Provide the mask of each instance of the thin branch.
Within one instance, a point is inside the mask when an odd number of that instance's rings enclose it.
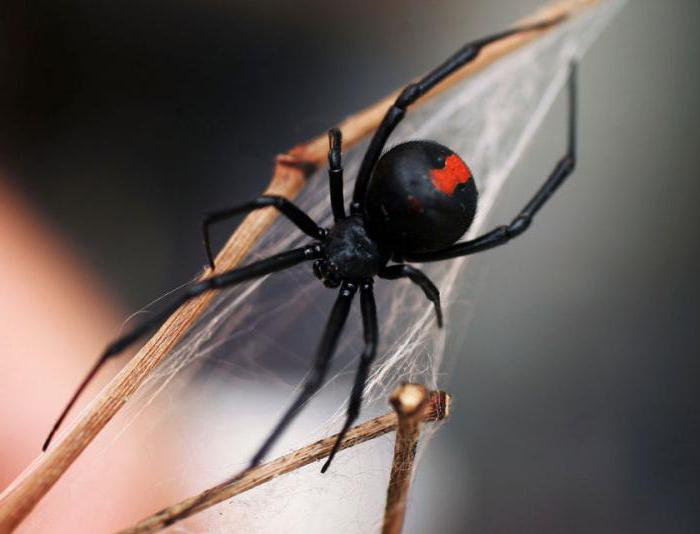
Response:
[[[0,496],[0,533],[15,529],[111,419],[207,307],[213,295],[208,293],[190,301],[175,312],[89,406],[81,412],[74,422],[49,451],[32,463]],[[327,150],[326,134],[300,145],[277,158],[273,177],[265,193],[294,198],[302,188],[306,177],[325,161]],[[217,270],[227,270],[237,266],[255,243],[271,225],[276,216],[275,210],[267,209],[251,213],[232,235],[216,259]],[[534,30],[528,33],[518,34],[485,47],[478,58],[438,86],[420,101],[424,102],[458,80],[473,75],[503,56],[527,44],[549,30]],[[354,145],[375,129],[395,97],[395,93],[340,123],[346,147]],[[553,19],[566,15],[571,16],[604,0],[563,0],[542,10],[527,19],[528,23]],[[206,269],[199,278],[207,276],[212,272]]]
[[[118,534],[140,534],[156,532],[206,509],[265,483],[277,477],[288,473],[327,457],[337,439],[337,434],[313,443],[286,455],[254,468],[243,471],[238,475],[199,494],[168,507],[143,520],[133,527],[123,530]],[[394,411],[356,426],[349,430],[341,444],[340,450],[355,446],[400,428],[399,416]],[[422,386],[410,386],[422,388],[425,409],[419,413],[421,421],[439,421],[448,416],[449,396],[443,392],[433,392],[426,403],[427,394]]]
[[[396,413],[398,426],[386,503],[382,534],[401,534],[405,513],[407,499],[420,431],[420,426],[424,419],[425,406],[428,401],[428,392],[424,386],[412,384],[403,384],[392,393],[391,403]],[[444,406],[445,417],[448,413],[449,397]]]

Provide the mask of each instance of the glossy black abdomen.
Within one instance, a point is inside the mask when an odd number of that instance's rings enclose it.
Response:
[[[465,163],[447,147],[433,141],[413,141],[398,145],[382,156],[375,168],[369,183],[365,203],[366,208],[365,219],[369,232],[382,246],[398,256],[411,252],[422,252],[439,249],[457,241],[468,229],[475,215],[478,195],[471,172]]]

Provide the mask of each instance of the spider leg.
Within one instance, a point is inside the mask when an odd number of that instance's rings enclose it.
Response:
[[[388,109],[375,133],[365,154],[357,178],[353,195],[353,211],[361,211],[371,173],[379,158],[388,138],[404,117],[408,107],[446,78],[457,70],[477,57],[484,46],[519,33],[523,33],[547,28],[560,22],[566,16],[561,16],[554,19],[538,23],[510,29],[466,44],[443,63],[416,82],[410,84],[403,89],[392,106]]]
[[[250,462],[251,468],[259,464],[272,446],[300,411],[308,400],[319,390],[323,383],[333,354],[349,313],[351,304],[357,288],[355,284],[347,282],[343,282],[340,288],[339,293],[329,317],[323,335],[319,344],[313,366],[298,396],[279,421],[273,430]]]
[[[408,261],[422,262],[443,260],[472,254],[504,244],[525,231],[530,225],[536,214],[556,190],[574,170],[576,161],[576,123],[577,95],[576,91],[577,79],[577,64],[572,61],[568,85],[569,109],[568,136],[568,146],[566,154],[558,161],[554,169],[546,181],[509,225],[500,226],[489,232],[471,240],[455,244],[437,251],[422,253],[407,254],[404,259]]]
[[[84,389],[106,361],[120,353],[145,334],[165,320],[181,306],[188,301],[208,291],[228,287],[284,269],[308,260],[317,259],[321,254],[320,247],[314,244],[278,254],[236,269],[230,270],[194,283],[182,294],[165,308],[108,345],[79,386],[59,416],[42,447],[43,452],[47,449],[55,433]]]
[[[202,224],[204,246],[210,267],[214,269],[214,261],[210,241],[210,225],[231,218],[237,215],[268,207],[273,207],[283,214],[303,232],[314,239],[324,238],[325,230],[321,228],[304,212],[289,200],[281,196],[269,195],[264,195],[253,200],[234,207],[209,213],[205,217]]]
[[[341,156],[342,138],[341,130],[334,128],[328,131],[329,139],[329,151],[328,155],[329,167],[329,183],[332,212],[335,220],[343,219],[346,217],[344,205],[343,182],[343,172]]]
[[[440,299],[440,294],[438,289],[430,279],[421,271],[409,265],[401,264],[386,267],[378,273],[378,276],[385,279],[394,280],[401,278],[408,278],[422,289],[426,296],[434,305],[438,327],[442,329],[443,321],[443,317]]]
[[[376,355],[378,340],[378,329],[376,307],[372,286],[372,279],[361,284],[361,308],[362,314],[365,346],[359,363],[350,399],[345,422],[321,471],[322,473],[326,472],[339,449],[346,434],[359,415],[364,388],[370,369]]]

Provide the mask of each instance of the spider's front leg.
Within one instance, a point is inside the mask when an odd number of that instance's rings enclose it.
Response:
[[[251,468],[257,466],[287,427],[301,410],[305,404],[321,387],[325,379],[329,365],[349,313],[352,300],[357,290],[357,286],[350,282],[342,282],[339,293],[327,323],[317,351],[313,366],[303,386],[302,390],[253,458],[250,464]]]
[[[268,207],[274,207],[285,216],[303,232],[314,239],[321,239],[325,237],[326,231],[320,227],[303,211],[292,202],[284,197],[275,195],[263,195],[258,198],[240,205],[208,213],[202,222],[203,241],[208,262],[213,271],[215,267],[210,238],[210,228],[212,224],[224,221],[239,215]],[[342,135],[339,129],[335,128],[328,131],[329,139],[329,152],[328,156],[329,166],[329,180],[332,211],[336,221],[345,218],[343,191],[343,170],[341,162]]]
[[[359,415],[360,411],[365,384],[372,364],[376,355],[378,343],[378,327],[376,307],[373,291],[373,281],[369,279],[361,284],[361,306],[365,346],[361,357],[349,402],[345,423],[337,438],[326,462],[322,468],[322,473],[325,473],[341,446],[343,439],[352,425]]]
[[[256,199],[234,207],[212,212],[206,215],[202,223],[203,239],[208,262],[213,271],[215,267],[210,241],[210,228],[212,224],[226,220],[238,215],[268,207],[273,207],[283,214],[303,232],[314,239],[322,239],[325,235],[325,230],[317,225],[308,215],[285,197],[274,195],[262,195]]]
[[[316,259],[322,255],[320,244],[313,244],[307,246],[278,254],[236,269],[229,270],[218,275],[203,279],[191,285],[177,298],[170,303],[165,308],[108,345],[83,380],[57,419],[42,447],[43,452],[47,449],[55,433],[85,388],[103,365],[111,358],[116,356],[148,332],[164,321],[184,304],[194,298],[206,292],[229,287],[240,283],[285,269],[305,261]]]
[[[346,218],[344,203],[343,182],[343,170],[341,157],[342,141],[342,136],[341,132],[338,128],[334,128],[328,131],[329,141],[329,151],[328,156],[329,168],[328,172],[331,204],[332,211],[335,221]]]

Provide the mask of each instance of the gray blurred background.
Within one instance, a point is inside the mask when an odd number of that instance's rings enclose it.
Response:
[[[528,234],[497,253],[480,255],[472,264],[480,273],[475,293],[476,314],[461,338],[450,340],[455,362],[443,385],[457,396],[455,415],[431,444],[414,486],[416,502],[430,498],[431,510],[410,510],[410,532],[697,532],[699,527],[698,384],[700,285],[697,279],[700,178],[698,157],[700,2],[632,0],[586,57],[581,70],[580,164],[574,177],[546,208]],[[192,276],[203,263],[199,227],[202,212],[257,195],[270,179],[273,155],[316,134],[437,63],[466,40],[500,30],[542,4],[534,0],[295,2],[117,2],[69,0],[62,2],[6,3],[1,10],[0,156],[16,185],[73,245],[129,309],[136,309]],[[549,169],[561,152],[565,108],[558,102],[521,164],[523,169]],[[508,220],[532,193],[527,184],[511,181],[491,221]]]

